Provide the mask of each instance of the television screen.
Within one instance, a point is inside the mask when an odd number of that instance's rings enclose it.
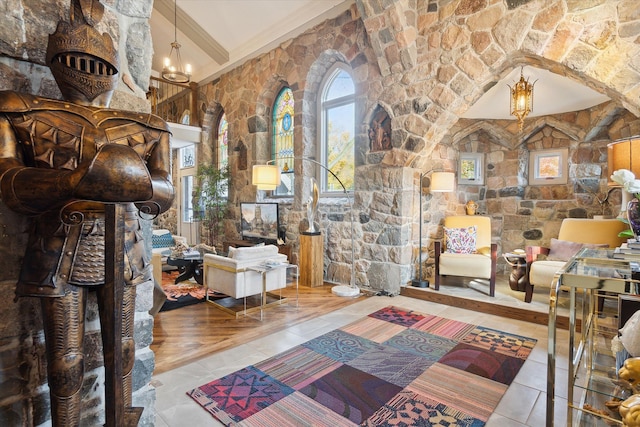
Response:
[[[279,216],[278,203],[248,203],[244,202],[240,204],[241,210],[241,235],[243,239],[248,240],[270,241],[277,242],[279,223]]]

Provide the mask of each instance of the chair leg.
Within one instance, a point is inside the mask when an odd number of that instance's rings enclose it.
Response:
[[[527,283],[525,287],[525,295],[524,302],[529,303],[532,301],[533,287],[534,286],[527,281]]]
[[[440,254],[442,250],[441,243],[442,242],[436,241],[434,244],[435,266],[435,271],[434,290],[439,290],[440,284],[440,269],[439,264]]]
[[[496,272],[497,264],[497,244],[492,242],[491,247],[491,262],[490,285],[490,294],[489,292],[490,297],[494,297],[495,295]]]

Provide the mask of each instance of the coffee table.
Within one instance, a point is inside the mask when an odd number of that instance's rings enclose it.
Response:
[[[169,256],[167,259],[167,264],[169,265],[178,267],[180,274],[175,280],[176,284],[183,281],[189,280],[190,278],[194,278],[199,285],[203,285],[203,271],[202,273],[203,255],[196,251],[195,253],[187,255],[183,257],[175,257]]]

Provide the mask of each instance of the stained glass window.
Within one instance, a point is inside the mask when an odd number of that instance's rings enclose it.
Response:
[[[354,177],[355,169],[354,165],[355,119],[355,87],[351,75],[341,68],[336,68],[327,80],[324,89],[324,94],[322,98],[322,150],[321,157],[323,162],[340,180],[348,191],[352,191],[354,187]],[[329,173],[322,171],[321,183],[323,192],[342,192],[343,188],[337,180]]]
[[[279,195],[288,196],[293,195],[294,187],[293,161],[294,151],[294,126],[293,122],[294,114],[294,102],[293,93],[290,88],[284,87],[280,92],[274,104],[273,113],[273,141],[272,154],[274,159],[282,172],[281,177],[281,185],[274,191],[274,195]]]

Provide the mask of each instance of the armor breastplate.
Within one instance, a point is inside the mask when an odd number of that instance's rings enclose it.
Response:
[[[157,116],[84,106],[11,92],[3,92],[0,98],[0,112],[9,120],[22,149],[22,160],[25,166],[61,170],[74,170],[83,159],[92,159],[100,148],[106,144],[129,145],[145,161],[150,157],[155,145],[168,130],[166,123]],[[63,225],[58,212],[49,212],[34,219],[16,292],[18,296],[63,296],[67,284],[79,286],[96,286],[104,283],[104,214],[93,203],[90,212],[85,212],[85,220],[76,225]],[[125,277],[128,284],[135,284],[149,278],[149,260],[145,253],[135,208],[132,204],[125,222]]]
[[[25,165],[32,167],[74,170],[83,158],[93,158],[97,151],[102,145],[112,143],[123,145],[128,145],[134,149],[143,160],[147,160],[156,144],[165,131],[147,127],[137,122],[131,122],[118,117],[110,118],[95,126],[76,114],[57,111],[53,112],[36,111],[28,113],[6,114],[15,131],[18,139],[22,145]]]

